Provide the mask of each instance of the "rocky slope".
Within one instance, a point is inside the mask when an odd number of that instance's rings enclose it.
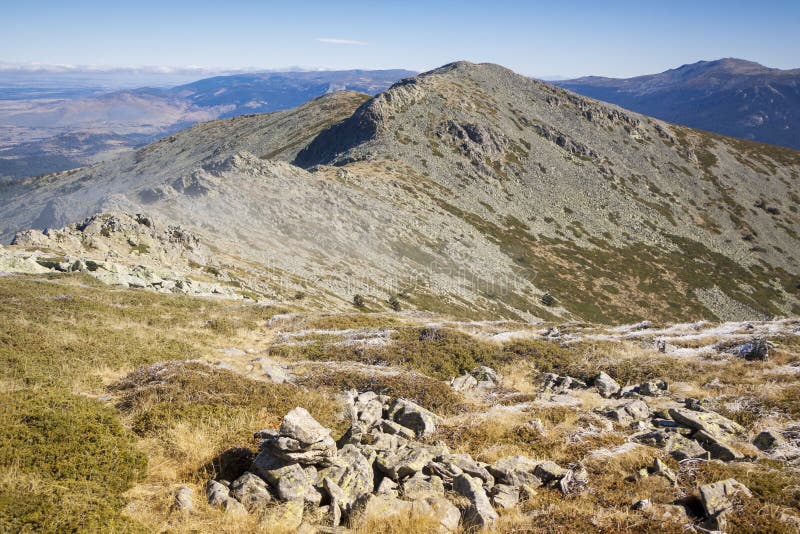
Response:
[[[765,67],[756,63],[732,58],[713,61],[703,61],[656,74],[624,79],[606,78],[597,76],[554,82],[558,85],[583,95],[605,101],[664,120],[726,135],[800,149],[800,69],[784,70]]]
[[[477,316],[532,318],[570,317],[606,321],[646,318],[749,318],[798,312],[799,271],[798,216],[800,153],[698,132],[625,111],[519,75],[496,65],[459,62],[401,82],[372,99],[353,93],[331,94],[291,111],[205,123],[109,162],[4,188],[0,200],[0,226],[6,242],[21,229],[63,226],[102,211],[148,213],[191,230],[244,279],[257,279],[269,298],[285,299],[302,292],[309,307],[346,308],[357,293],[371,309],[384,309],[393,295],[402,306]]]

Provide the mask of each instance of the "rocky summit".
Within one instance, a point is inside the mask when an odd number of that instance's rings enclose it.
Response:
[[[15,532],[282,532],[362,534],[412,532],[796,532],[800,523],[800,214],[800,153],[676,126],[515,74],[499,65],[458,62],[401,81],[373,97],[350,91],[329,93],[291,110],[200,123],[145,147],[92,166],[0,185],[0,467],[0,530]]]

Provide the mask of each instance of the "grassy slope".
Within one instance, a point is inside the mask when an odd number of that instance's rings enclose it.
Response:
[[[660,455],[656,449],[640,449],[603,461],[585,460],[588,451],[625,442],[625,433],[584,433],[597,422],[594,413],[566,407],[542,408],[502,416],[476,408],[438,381],[478,364],[495,365],[507,378],[506,385],[518,389],[517,402],[534,391],[532,377],[549,370],[587,379],[602,369],[626,384],[656,377],[686,384],[694,396],[716,395],[719,410],[756,431],[760,413],[775,412],[798,418],[796,382],[791,375],[771,375],[772,387],[764,388],[765,371],[798,359],[800,347],[794,339],[783,340],[771,362],[727,362],[725,366],[690,363],[631,346],[606,343],[581,344],[568,349],[540,340],[496,344],[480,341],[454,329],[409,325],[388,315],[323,316],[297,322],[300,328],[333,328],[387,325],[396,330],[393,345],[362,350],[336,344],[324,337],[302,347],[272,347],[272,353],[289,359],[391,364],[414,373],[386,379],[343,366],[334,373],[310,363],[301,382],[309,388],[252,381],[226,370],[191,362],[138,368],[158,361],[201,358],[229,346],[270,346],[268,319],[278,310],[233,302],[213,301],[110,288],[76,277],[0,277],[0,523],[12,530],[78,531],[213,530],[247,532],[259,529],[252,516],[235,520],[207,507],[197,495],[198,512],[187,518],[171,512],[171,495],[177,485],[188,484],[200,494],[203,481],[212,476],[236,476],[250,460],[252,431],[277,424],[286,410],[301,404],[338,434],[345,430],[331,394],[344,388],[375,389],[413,398],[449,417],[435,438],[487,462],[513,453],[550,458],[564,465],[584,459],[592,479],[592,491],[568,498],[543,489],[517,511],[503,515],[497,531],[558,530],[567,525],[612,532],[650,530],[681,531],[681,524],[652,519],[628,510],[634,497],[666,503],[691,493],[698,483],[734,476],[751,488],[757,498],[732,519],[744,531],[780,531],[776,518],[783,509],[800,513],[795,473],[771,461],[737,465],[707,464],[681,475],[680,487],[674,488],[659,477],[636,481],[625,478]],[[427,531],[425,518],[408,518],[390,523],[366,522],[363,532]],[[749,398],[748,411],[725,411],[725,399]],[[699,386],[717,376],[727,385],[717,393]],[[526,422],[540,418],[546,430],[538,433]],[[545,516],[522,514],[547,509]],[[99,400],[98,395],[111,395],[110,403]]]

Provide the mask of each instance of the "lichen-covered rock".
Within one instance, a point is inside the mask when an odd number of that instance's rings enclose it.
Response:
[[[438,416],[413,402],[403,399],[396,399],[389,408],[388,414],[389,418],[402,425],[413,430],[418,438],[427,436],[435,432]]]
[[[272,501],[272,496],[266,483],[263,479],[250,472],[247,472],[231,483],[230,491],[232,496],[242,504],[249,513],[265,507],[268,503]]]
[[[431,495],[426,497],[413,500],[411,509],[412,513],[429,516],[434,518],[439,522],[441,532],[452,532],[458,529],[461,518],[461,514],[458,508],[444,497],[439,495]]]
[[[411,476],[420,471],[434,458],[434,454],[426,447],[419,444],[412,444],[395,451],[385,451],[378,453],[375,465],[381,471],[396,481]]]
[[[515,486],[527,485],[533,487],[537,487],[542,485],[542,481],[534,472],[541,461],[518,455],[504,458],[498,460],[489,466],[488,470],[494,477],[497,483],[505,484]]]
[[[338,500],[338,504],[344,513],[349,513],[355,504],[359,502],[374,489],[374,475],[371,461],[367,459],[355,445],[345,445],[339,452],[333,465],[320,471],[318,477],[327,478],[340,488],[342,495]]]
[[[601,372],[595,379],[594,384],[601,396],[608,398],[614,395],[620,391],[620,385],[612,378],[604,372]]]
[[[443,495],[445,491],[444,485],[442,479],[435,475],[427,476],[421,472],[417,472],[411,477],[402,482],[402,495],[404,499],[411,500],[415,500],[425,498],[430,496]]]
[[[294,463],[273,469],[265,470],[259,473],[268,482],[275,493],[281,500],[286,501],[302,500],[310,504],[319,505],[321,499],[321,495],[315,488],[315,477],[311,477],[299,464]]]
[[[466,474],[461,474],[454,481],[453,488],[455,492],[464,497],[469,501],[469,505],[464,514],[464,521],[469,526],[479,528],[485,528],[490,526],[499,518],[493,507],[479,479],[470,476]]]
[[[640,400],[635,400],[610,409],[604,412],[606,416],[624,426],[629,426],[633,423],[646,420],[650,415],[650,410],[646,403]]]
[[[505,509],[510,509],[518,504],[520,496],[518,487],[505,484],[498,484],[492,487],[491,492],[492,503],[496,508]]]
[[[739,499],[753,497],[748,488],[734,479],[727,479],[717,482],[704,485],[699,488],[699,493],[700,499],[707,517],[707,524],[712,528],[716,530],[725,530],[725,516]]]
[[[244,506],[230,495],[230,491],[228,487],[220,482],[215,480],[209,480],[206,485],[205,490],[208,502],[212,507],[222,509],[230,513],[246,513]]]

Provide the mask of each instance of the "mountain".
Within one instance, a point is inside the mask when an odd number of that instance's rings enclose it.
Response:
[[[608,102],[667,121],[730,136],[800,149],[800,69],[784,70],[769,68],[753,62],[730,58],[713,61],[702,61],[656,74],[624,79],[606,78],[594,76],[554,82],[555,84],[580,94]]]
[[[800,312],[800,183],[800,152],[675,126],[515,74],[497,65],[459,62],[401,81],[374,97],[351,92],[331,93],[291,110],[201,123],[134,152],[84,168],[9,184],[0,191],[0,236],[8,243],[19,230],[62,227],[101,212],[143,213],[194,232],[216,257],[212,272],[252,294],[280,302],[304,295],[303,305],[313,309],[349,309],[356,294],[369,309],[386,309],[389,297],[399,297],[406,307],[446,312],[465,317],[552,318],[614,322],[643,319],[751,318]],[[87,254],[102,254],[87,244]]]
[[[350,70],[346,71],[309,71],[256,73],[218,76],[171,88],[143,88],[104,92],[95,87],[79,87],[69,90],[69,83],[60,91],[50,85],[40,83],[26,89],[8,81],[8,73],[0,72],[0,179],[16,179],[69,169],[106,159],[122,151],[138,147],[198,122],[219,118],[289,109],[324,94],[339,90],[353,90],[374,95],[398,80],[415,73],[403,70],[386,70],[376,71]]]
[[[251,113],[265,113],[294,107],[321,95],[340,90],[348,90],[371,94],[375,94],[387,88],[396,81],[417,74],[412,71],[396,69],[394,70],[371,70],[284,72],[261,73],[221,76],[204,79],[168,90],[169,94],[186,100],[201,108],[216,108],[220,106],[227,109],[220,115],[225,117]]]

